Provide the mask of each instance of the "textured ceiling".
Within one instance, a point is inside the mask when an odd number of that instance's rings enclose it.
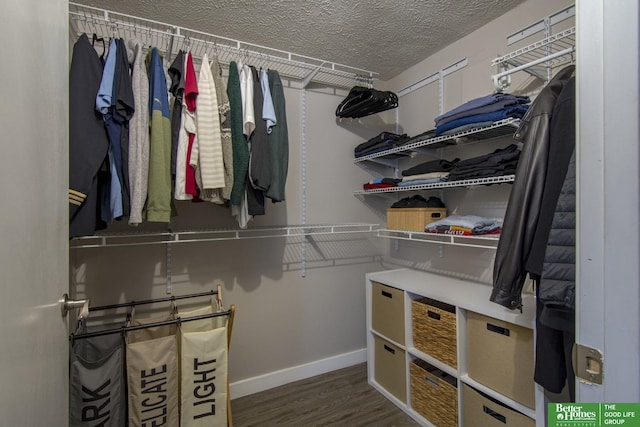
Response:
[[[273,0],[269,1],[239,0],[212,1],[208,0],[81,0],[79,3],[128,14],[287,51],[377,72],[380,80],[387,80],[516,6],[525,0],[366,0],[357,1],[335,0]]]

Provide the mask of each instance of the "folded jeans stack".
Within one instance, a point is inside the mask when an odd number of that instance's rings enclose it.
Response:
[[[518,96],[505,93],[496,93],[471,100],[453,109],[434,119],[436,126],[436,136],[461,132],[476,127],[483,127],[491,125],[494,122],[508,118],[522,118],[527,111],[530,100],[528,96]]]

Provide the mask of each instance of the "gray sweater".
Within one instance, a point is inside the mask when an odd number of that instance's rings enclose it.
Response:
[[[142,213],[147,195],[148,183],[149,151],[149,116],[148,112],[149,88],[149,83],[143,56],[142,42],[132,39],[127,42],[129,61],[132,66],[132,87],[136,109],[129,123],[129,173],[131,208],[129,219],[129,225],[137,225],[142,223]]]

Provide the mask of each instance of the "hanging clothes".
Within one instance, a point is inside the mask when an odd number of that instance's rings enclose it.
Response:
[[[191,165],[191,157],[194,144],[197,144],[197,125],[196,118],[197,100],[199,93],[199,89],[191,52],[187,53],[185,68],[186,72],[185,77],[185,89],[183,111],[184,112],[183,125],[186,131],[188,138],[185,162],[185,186],[184,190],[188,199],[198,199],[198,192],[195,175],[195,170]]]
[[[224,203],[221,192],[225,185],[224,165],[217,95],[215,84],[211,70],[208,56],[205,52],[202,59],[198,82],[199,93],[198,98],[198,107],[196,112],[197,134],[197,143],[193,145],[190,161],[191,166],[196,170],[196,180],[201,191],[200,198],[209,201],[220,204]]]
[[[171,173],[175,181],[176,169],[176,164],[179,136],[180,129],[181,125],[182,107],[185,84],[185,52],[180,49],[174,60],[168,69],[168,73],[171,83],[169,90],[173,97],[173,102],[171,114],[171,145],[172,149],[171,162]]]
[[[575,67],[569,66],[563,69],[549,82],[538,96],[521,121],[515,137],[524,143],[516,171],[516,175],[506,211],[502,231],[496,253],[493,277],[493,289],[490,300],[513,310],[522,307],[522,289],[527,275],[526,264],[532,245],[539,214],[548,159],[549,141],[549,125],[554,105],[565,83],[570,79]]]
[[[114,105],[113,91],[115,79],[117,55],[117,44],[116,39],[112,39],[109,44],[109,48],[104,67],[99,91],[96,100],[96,109],[103,115],[104,125],[108,136],[109,142],[108,156],[109,158],[108,169],[110,174],[109,193],[103,195],[108,197],[107,201],[103,201],[104,207],[101,211],[101,218],[105,223],[109,223],[123,215],[121,183],[117,169],[117,161],[116,156],[120,157],[120,134],[121,130],[120,125],[114,122],[112,105]]]
[[[231,129],[230,106],[225,83],[222,77],[222,69],[219,63],[217,56],[213,55],[211,62],[211,71],[214,81],[218,103],[218,109],[221,134],[224,168],[224,175],[225,185],[222,191],[222,198],[227,201],[230,200],[234,182],[233,169],[233,150]]]
[[[248,169],[248,164],[249,154],[247,142],[243,134],[243,117],[241,87],[237,62],[231,61],[229,68],[229,72],[227,90],[230,112],[229,116],[233,151],[233,186],[231,194],[230,203],[233,206],[240,206],[241,202],[244,197],[245,189],[246,176]]]
[[[573,76],[564,86],[554,107],[550,125],[550,152],[539,219],[527,267],[538,279],[537,294],[535,381],[549,391],[559,394],[567,383],[571,402],[575,400],[575,379],[571,356],[575,337],[576,233],[575,99],[575,80]]]
[[[250,151],[249,170],[247,190],[248,213],[253,216],[265,214],[264,193],[270,186],[271,176],[270,159],[270,149],[265,121],[261,119],[262,113],[263,99],[259,75],[256,69],[252,65],[249,69],[252,78],[253,92],[253,107],[255,116],[260,118],[254,123],[254,129],[249,138],[249,147]]]
[[[129,161],[129,122],[135,111],[135,104],[131,78],[129,71],[129,62],[127,50],[124,40],[120,38],[116,42],[117,46],[116,69],[114,79],[112,103],[113,115],[113,121],[119,128],[120,137],[114,150],[116,165],[116,169],[121,188],[122,210],[122,215],[127,218],[130,214],[130,206]]]
[[[262,119],[266,122],[267,132],[269,135],[272,131],[273,126],[277,125],[277,119],[272,98],[268,75],[266,70],[260,68],[260,80],[263,97]]]
[[[128,41],[128,49],[132,72],[131,78],[134,103],[137,107],[129,122],[129,179],[131,203],[129,225],[137,225],[143,222],[143,210],[147,195],[149,162],[149,115],[144,107],[149,100],[149,80],[143,60],[143,44],[138,40],[133,39]]]
[[[102,64],[95,50],[91,45],[86,34],[82,34],[74,44],[69,75],[69,188],[68,192],[69,204],[69,238],[93,234],[96,228],[96,218],[98,211],[98,172],[108,154],[108,140],[104,127],[102,116],[95,108],[96,98],[102,78]]]
[[[169,222],[171,215],[171,178],[170,169],[171,147],[171,124],[169,114],[169,105],[168,94],[165,76],[162,66],[162,58],[156,48],[152,48],[147,55],[147,61],[149,80],[149,104],[150,128],[149,181],[146,208],[146,219],[150,222]]]
[[[245,229],[252,218],[249,214],[248,208],[247,193],[248,170],[249,164],[249,147],[247,138],[245,134],[244,97],[243,82],[240,77],[241,73],[241,66],[232,61],[230,65],[228,92],[232,115],[232,136],[234,159],[234,187],[231,200],[232,210],[232,215],[236,217],[240,228]]]
[[[189,144],[189,134],[186,129],[188,117],[188,111],[185,100],[187,64],[190,53],[183,53],[182,58],[182,65],[175,63],[179,60],[178,56],[170,69],[173,81],[172,86],[175,92],[174,107],[172,119],[172,139],[177,131],[177,137],[175,157],[174,186],[173,193],[175,200],[191,200],[192,196],[186,193],[187,161],[187,155]],[[189,97],[193,97],[197,96],[197,85],[195,88],[190,80],[189,93]]]
[[[255,128],[256,122],[254,108],[254,79],[250,67],[245,64],[238,64],[238,67],[240,79],[242,103],[243,123],[243,132],[248,141]]]
[[[269,70],[267,74],[268,76],[269,91],[272,99],[276,120],[268,136],[270,148],[270,153],[271,179],[270,186],[265,195],[274,202],[281,202],[285,200],[285,190],[288,170],[289,152],[289,143],[286,113],[286,105],[282,82],[279,73],[275,70]]]
[[[271,157],[266,122],[262,118],[264,100],[259,73],[255,67],[251,66],[250,69],[253,80],[253,87],[258,90],[253,90],[254,115],[259,118],[255,123],[255,128],[249,139],[250,147],[250,158],[249,175],[253,188],[263,192],[268,190],[271,184]]]

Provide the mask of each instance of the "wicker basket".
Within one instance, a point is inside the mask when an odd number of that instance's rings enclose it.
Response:
[[[444,218],[446,217],[446,208],[391,208],[387,210],[387,228],[393,230],[413,231],[424,232],[426,225]]]
[[[456,318],[455,307],[444,303],[427,298],[412,300],[413,341],[415,348],[452,367],[457,368],[457,349],[456,326]]]
[[[457,380],[453,377],[432,366],[421,360],[416,359],[410,365],[411,405],[413,409],[437,427],[454,427],[458,426]]]

